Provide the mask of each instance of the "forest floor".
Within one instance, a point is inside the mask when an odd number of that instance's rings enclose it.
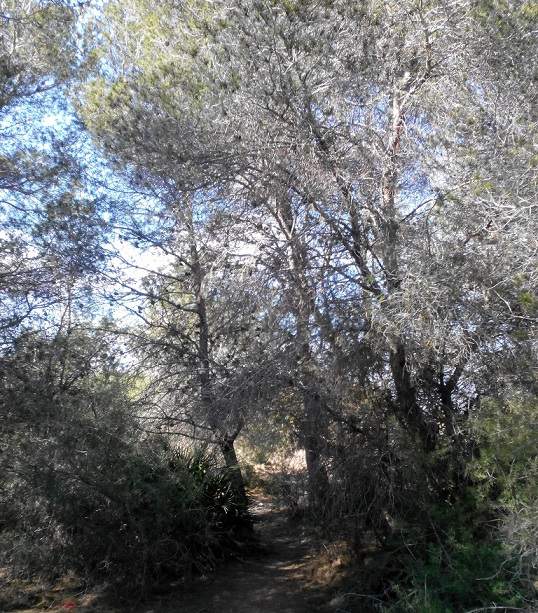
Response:
[[[58,612],[73,611],[77,613],[294,613],[318,613],[335,610],[335,603],[329,603],[332,579],[339,574],[340,557],[336,555],[320,557],[320,544],[315,537],[298,522],[289,519],[286,513],[276,508],[271,499],[257,493],[251,507],[260,544],[259,550],[243,559],[226,562],[212,576],[199,578],[185,589],[172,588],[163,595],[138,606],[116,607],[108,606],[102,593],[83,592],[68,581],[47,590],[28,589],[26,596],[32,599],[24,606],[24,594],[19,606],[15,602],[6,609],[2,609],[10,600],[0,591],[0,609],[20,613]]]
[[[309,565],[315,553],[311,536],[306,533],[298,523],[290,521],[282,511],[275,509],[270,499],[258,497],[252,509],[261,546],[259,552],[244,559],[228,563],[213,576],[193,587],[188,595],[173,597],[140,609],[138,613],[252,613],[312,613],[320,610],[324,599],[322,591],[313,587],[309,580]]]

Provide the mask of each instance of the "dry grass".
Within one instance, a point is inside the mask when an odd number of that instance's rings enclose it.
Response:
[[[305,570],[308,580],[312,587],[325,589],[336,588],[342,581],[354,564],[354,556],[349,544],[343,541],[337,541],[322,546],[316,555],[312,556]]]
[[[50,613],[64,613],[71,611],[78,613],[115,613],[115,609],[106,606],[104,602],[104,588],[94,588],[90,591],[86,590],[79,579],[73,575],[64,576],[53,584],[49,584],[35,580],[12,579],[6,569],[0,569],[0,610],[7,613],[36,613],[46,611]]]

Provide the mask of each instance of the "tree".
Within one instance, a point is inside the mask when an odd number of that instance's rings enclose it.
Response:
[[[47,111],[61,123],[62,105],[60,93],[78,67],[76,43],[76,11],[65,2],[6,1],[0,2],[0,18],[3,30],[0,40],[0,193],[1,202],[0,223],[0,251],[2,262],[0,274],[0,291],[3,297],[0,318],[2,344],[9,343],[23,324],[52,310],[66,299],[66,292],[71,292],[69,300],[74,301],[74,280],[80,278],[82,271],[94,272],[96,267],[91,263],[99,260],[96,245],[101,219],[96,201],[83,192],[81,181],[81,160],[75,161],[76,134],[66,126],[54,135],[42,124]]]
[[[318,349],[310,359],[314,340],[331,358],[337,354],[330,336],[349,326],[355,331],[353,354],[371,362],[353,364],[354,380],[367,388],[382,389],[388,408],[429,454],[445,440],[457,450],[468,409],[477,405],[483,377],[511,358],[513,333],[533,324],[517,304],[533,283],[533,223],[528,216],[533,191],[526,177],[534,172],[531,149],[524,135],[533,127],[530,110],[534,91],[523,93],[524,70],[512,72],[507,83],[505,69],[516,51],[526,58],[532,50],[527,43],[534,19],[522,3],[507,12],[500,3],[492,5],[493,19],[483,5],[410,2],[405,3],[281,2],[269,4],[238,1],[234,3],[166,3],[153,15],[145,2],[109,3],[105,29],[108,68],[86,88],[85,121],[110,156],[164,179],[173,177],[177,189],[223,201],[280,232],[289,254],[286,288],[299,351],[312,363],[301,372],[306,402],[321,403],[318,381],[334,381],[334,372]],[[339,317],[344,294],[352,305],[343,322]],[[340,411],[335,393],[328,406],[315,412]],[[108,101],[106,113],[97,112],[96,99]],[[346,290],[319,291],[342,281]],[[275,271],[270,256],[263,260],[268,271]],[[502,174],[508,163],[512,170],[509,181]],[[319,440],[308,444],[319,455]],[[317,282],[312,281],[312,268],[319,269]],[[497,48],[511,49],[500,59]],[[142,35],[143,45],[132,44]]]
[[[137,368],[145,384],[141,392],[147,428],[179,435],[217,445],[233,478],[238,495],[246,505],[245,489],[235,449],[235,442],[245,424],[255,417],[261,405],[268,402],[280,383],[282,347],[285,342],[262,296],[270,302],[275,297],[256,266],[256,258],[229,220],[225,209],[211,211],[205,201],[178,192],[171,183],[166,184],[139,169],[135,176],[125,176],[140,197],[135,208],[131,199],[121,207],[119,228],[124,246],[127,240],[138,247],[133,256],[121,245],[116,254],[117,267],[107,269],[106,276],[110,284],[107,299],[119,309],[128,310],[128,324],[117,332],[124,336],[137,361]]]

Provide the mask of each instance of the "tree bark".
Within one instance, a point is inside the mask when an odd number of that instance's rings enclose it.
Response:
[[[302,433],[308,477],[308,502],[312,509],[319,508],[325,500],[329,482],[327,474],[322,462],[323,442],[321,434],[323,430],[323,405],[313,370],[313,360],[309,335],[311,319],[316,317],[315,291],[309,281],[307,271],[307,248],[295,231],[294,215],[289,197],[277,199],[275,217],[281,228],[288,243],[289,251],[288,258],[291,272],[291,281],[295,296],[292,308],[295,317],[297,350],[301,365],[300,372],[302,381],[303,417],[303,429]]]
[[[308,481],[308,492],[309,506],[313,509],[319,509],[326,501],[329,482],[326,470],[322,462],[322,440],[319,433],[322,431],[323,411],[322,402],[319,393],[312,387],[308,387],[303,394],[304,412],[304,435],[305,457],[307,469]]]
[[[400,341],[396,348],[390,351],[390,366],[396,392],[396,402],[394,408],[399,418],[410,427],[413,432],[419,436],[424,451],[428,453],[432,451],[436,448],[437,440],[437,433],[433,427],[427,423],[420,407],[417,401],[416,388],[412,383],[410,373],[406,363],[406,353],[403,345]]]
[[[243,476],[239,465],[234,443],[234,440],[230,439],[225,439],[220,442],[220,449],[224,458],[225,464],[229,471],[231,482],[236,500],[239,506],[245,511],[248,507],[248,499]]]

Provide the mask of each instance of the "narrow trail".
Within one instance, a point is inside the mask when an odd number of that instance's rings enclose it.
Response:
[[[143,609],[139,613],[321,613],[321,594],[308,589],[305,580],[305,566],[311,554],[312,543],[301,531],[299,527],[291,525],[284,514],[276,509],[268,500],[260,499],[253,506],[252,511],[256,521],[256,531],[260,538],[262,549],[261,553],[249,559],[231,562],[205,582],[196,584],[188,594],[179,594],[176,602],[169,600]]]
[[[247,556],[242,560],[233,560],[222,564],[213,575],[198,579],[187,588],[183,587],[170,590],[160,598],[154,598],[142,605],[117,607],[109,604],[106,592],[80,590],[80,585],[75,578],[52,587],[43,587],[31,584],[18,590],[13,599],[0,599],[0,610],[4,610],[2,603],[10,600],[14,603],[6,609],[15,613],[38,613],[45,610],[55,613],[65,613],[69,610],[75,613],[323,613],[331,609],[322,605],[327,602],[327,593],[313,587],[310,570],[315,551],[313,538],[303,531],[301,524],[290,522],[284,512],[276,508],[270,499],[260,495],[255,498],[251,508],[260,545],[258,552]]]

